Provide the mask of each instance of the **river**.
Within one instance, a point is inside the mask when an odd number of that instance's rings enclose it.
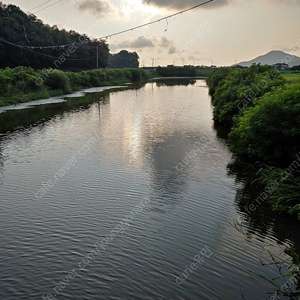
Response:
[[[261,262],[270,263],[271,258],[265,247],[273,254],[285,257],[282,253],[286,246],[299,246],[299,231],[296,221],[274,215],[265,205],[261,205],[254,214],[249,214],[246,208],[255,198],[258,192],[251,189],[238,169],[226,142],[215,128],[212,119],[212,106],[205,80],[157,81],[129,88],[115,89],[84,95],[74,95],[63,101],[5,111],[0,114],[0,286],[0,299],[8,300],[65,299],[118,299],[123,300],[146,299],[222,300],[245,299],[250,300],[269,299],[276,291],[268,282],[258,278],[253,279],[247,270],[258,272],[271,278],[279,275],[276,266],[263,266]],[[243,227],[234,226],[243,222]]]

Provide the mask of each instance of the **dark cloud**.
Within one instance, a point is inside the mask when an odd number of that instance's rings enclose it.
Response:
[[[176,49],[177,50],[175,46],[173,45],[171,46],[170,47],[168,53],[168,54],[172,54],[176,53]]]
[[[158,42],[158,47],[163,48],[167,48],[168,50],[168,54],[173,54],[177,52],[177,49],[174,42],[171,38],[164,36],[162,36]]]
[[[104,16],[113,12],[114,10],[108,1],[104,0],[84,0],[79,3],[79,9],[83,11],[88,11],[95,15],[100,16]]]
[[[131,48],[138,48],[153,47],[155,46],[152,39],[151,38],[147,38],[143,36],[139,36],[137,39],[132,42]]]
[[[195,6],[201,3],[202,2],[198,0],[143,0],[143,3],[154,6],[162,8],[179,9],[184,9]],[[213,8],[222,6],[230,4],[234,1],[230,0],[214,0],[214,1],[207,4],[202,7],[205,8]],[[206,0],[201,1],[206,2]]]
[[[133,49],[150,48],[156,47],[155,46],[155,38],[153,37],[149,37],[149,38],[142,36],[137,37],[139,38],[133,39],[127,39],[111,44],[111,48],[115,50],[118,49],[128,49],[126,48]]]
[[[172,39],[165,36],[163,36],[160,38],[159,45],[158,43],[159,47],[166,48],[170,47],[170,46],[174,45],[174,41]]]
[[[197,5],[201,3],[201,0],[143,0],[143,3],[149,5],[154,6],[160,8],[165,8],[177,10],[189,8]],[[211,9],[223,6],[230,5],[234,5],[246,1],[244,0],[213,0],[213,1],[204,5],[203,8]],[[264,0],[260,2],[263,2],[272,5],[279,5],[283,6],[292,5],[300,5],[300,0]],[[202,4],[203,3],[209,0],[202,0]]]

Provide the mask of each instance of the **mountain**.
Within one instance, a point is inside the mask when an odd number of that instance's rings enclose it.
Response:
[[[278,63],[288,63],[289,67],[297,66],[300,65],[300,57],[289,54],[282,51],[272,51],[264,55],[258,57],[249,61],[239,62],[241,63],[235,64],[245,67],[249,67],[254,63],[263,65],[267,64],[268,65],[272,65]]]

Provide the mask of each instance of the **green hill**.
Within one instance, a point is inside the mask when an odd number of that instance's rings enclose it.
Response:
[[[109,51],[108,44],[102,40],[90,39],[87,35],[82,35],[72,30],[68,31],[64,29],[59,30],[57,26],[52,26],[45,24],[34,15],[25,13],[18,7],[14,5],[6,5],[0,2],[0,68],[23,66],[31,67],[35,69],[51,68],[56,69],[76,71],[81,70],[95,69],[97,65],[97,49],[98,51],[98,66],[103,69],[108,65]]]

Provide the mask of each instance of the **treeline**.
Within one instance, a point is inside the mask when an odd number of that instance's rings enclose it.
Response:
[[[139,57],[137,53],[135,52],[128,52],[127,50],[123,50],[118,53],[109,55],[109,62],[107,67],[110,68],[138,68],[139,66]]]
[[[271,203],[274,210],[294,214],[300,219],[300,181],[299,177],[300,163],[300,85],[288,83],[277,70],[269,66],[254,65],[248,69],[230,68],[221,68],[214,71],[207,80],[214,107],[214,120],[230,128],[229,139],[231,150],[238,156],[264,163],[259,172],[259,181],[267,184],[276,183],[277,187],[268,199]]]
[[[175,76],[182,77],[187,77],[200,76],[207,77],[214,69],[215,68],[205,67],[184,66],[183,67],[175,66],[170,66],[164,67],[158,66],[156,69],[157,74],[163,77],[177,77]]]
[[[52,68],[74,71],[95,69],[97,64],[97,50],[98,52],[98,66],[104,68],[108,65],[109,51],[108,44],[102,40],[91,40],[88,36],[80,34],[72,30],[71,31],[61,30],[56,26],[52,26],[45,24],[33,14],[27,14],[18,7],[14,5],[6,5],[0,2],[0,68],[8,67],[29,66],[35,69]]]
[[[131,82],[148,79],[150,75],[150,73],[140,69],[106,69],[90,70],[78,72],[64,72],[60,70],[52,69],[45,69],[38,71],[36,71],[29,67],[18,67],[12,69],[10,68],[0,69],[0,88],[1,92],[0,101],[0,106],[19,103],[38,99],[47,98],[54,96],[66,94],[84,88],[94,87]]]
[[[289,68],[293,71],[300,71],[300,65],[296,66],[294,66],[291,68]]]

